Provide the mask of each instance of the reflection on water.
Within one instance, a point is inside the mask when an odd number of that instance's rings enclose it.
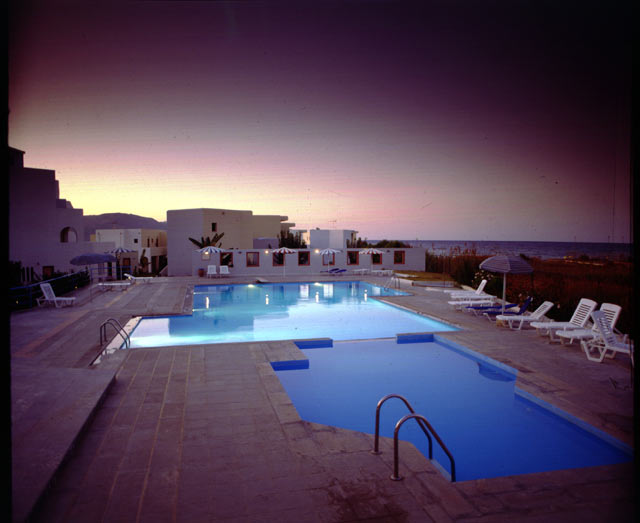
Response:
[[[237,285],[205,285],[194,288],[192,315],[163,318],[144,318],[133,333],[132,346],[155,346],[175,344],[212,343],[245,341],[326,337],[337,339],[360,339],[376,337],[391,337],[402,332],[431,332],[455,329],[431,319],[404,311],[368,298],[375,296],[406,295],[404,292],[380,287],[363,282],[318,283],[284,283]]]

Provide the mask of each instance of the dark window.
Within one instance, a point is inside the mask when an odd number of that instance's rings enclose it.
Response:
[[[259,265],[259,252],[247,252],[246,255],[246,266],[249,267],[258,267]]]
[[[382,264],[382,256],[383,255],[374,253],[374,254],[371,255],[372,258],[371,259],[373,265],[378,265]]]
[[[284,254],[282,253],[273,253],[273,266],[283,266],[284,264]]]
[[[221,253],[221,259],[220,263],[221,265],[225,265],[231,267],[233,267],[233,253]]]
[[[329,253],[322,255],[322,262],[324,266],[331,266],[335,265],[335,254],[333,253]]]
[[[359,263],[359,252],[357,251],[348,251],[347,254],[347,264],[350,265],[358,265]]]
[[[394,264],[404,264],[405,262],[405,251],[394,251]]]
[[[298,265],[310,265],[310,253],[307,251],[299,251],[298,254]]]
[[[212,222],[211,227],[211,231],[213,232],[217,232],[217,224],[216,222]]]

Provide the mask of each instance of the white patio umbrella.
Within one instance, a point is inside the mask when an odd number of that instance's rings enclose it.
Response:
[[[271,251],[274,253],[282,254],[283,256],[283,276],[287,275],[286,274],[286,254],[292,254],[296,252],[296,251],[287,247],[282,247]]]
[[[219,254],[225,251],[224,249],[214,246],[207,246],[202,248],[198,249],[198,252],[211,255],[216,253]],[[219,266],[221,263],[221,258],[219,261]]]
[[[367,248],[360,251],[359,252],[360,255],[369,255],[371,256],[375,254],[379,254],[382,255],[383,251],[373,248]],[[372,266],[373,265],[372,256],[370,260]]]
[[[533,267],[527,263],[524,259],[519,256],[505,255],[498,255],[485,259],[479,266],[480,269],[496,273],[503,273],[502,313],[504,314],[506,298],[506,280],[507,274],[529,274],[533,271]]]
[[[323,261],[325,255],[334,255],[343,251],[340,250],[331,248],[326,248],[321,250],[320,249],[319,253],[322,257]]]

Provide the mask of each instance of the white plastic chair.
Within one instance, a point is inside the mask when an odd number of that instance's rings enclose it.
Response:
[[[592,339],[598,336],[597,325],[594,323],[592,329],[569,329],[556,331],[556,334],[560,339],[563,344],[571,344],[575,340],[579,341]],[[599,310],[603,312],[612,330],[616,333],[615,326],[621,312],[621,307],[618,305],[607,303],[602,303]]]
[[[523,325],[526,323],[538,322],[544,319],[547,312],[553,308],[554,304],[550,301],[545,301],[534,311],[529,315],[496,315],[496,324],[507,324],[508,327],[515,330],[521,330]],[[518,327],[515,327],[516,323]]]
[[[630,356],[632,366],[634,365],[633,348],[633,343],[629,340],[625,342],[618,341],[603,311],[599,310],[591,313],[598,335],[594,338],[587,340],[581,340],[581,345],[589,361],[602,362],[605,357],[610,358],[614,358],[617,353],[624,353]]]
[[[578,304],[571,318],[568,322],[558,322],[554,321],[540,322],[535,322],[531,324],[538,332],[541,336],[549,336],[550,341],[560,341],[554,334],[559,330],[576,329],[584,329],[589,319],[590,315],[595,309],[598,304],[594,301],[583,297]]]
[[[41,283],[40,287],[44,295],[44,296],[36,299],[38,306],[45,304],[52,304],[59,308],[65,306],[72,306],[75,302],[76,297],[57,297],[49,283]]]
[[[230,274],[228,266],[224,265],[221,265],[219,269],[220,272],[219,273],[221,277],[225,276],[229,276]]]
[[[207,270],[207,277],[217,277],[216,269],[216,265],[208,265]]]

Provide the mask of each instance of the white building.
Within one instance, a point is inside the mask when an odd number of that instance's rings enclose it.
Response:
[[[283,232],[287,231],[293,224],[286,222],[287,217],[278,215],[255,215],[250,211],[202,208],[194,209],[171,210],[167,211],[167,246],[168,276],[178,276],[191,275],[193,271],[192,262],[192,254],[198,247],[191,242],[189,238],[197,240],[225,233],[219,243],[226,249],[252,249],[254,245],[254,239],[263,238],[275,238]]]
[[[24,283],[30,282],[35,278],[48,279],[56,272],[71,272],[82,269],[69,263],[72,258],[78,255],[91,252],[104,252],[114,248],[113,242],[98,243],[84,241],[83,209],[74,209],[70,202],[59,197],[59,183],[55,177],[55,171],[51,170],[24,167],[24,151],[9,147],[9,261],[20,262],[22,266],[21,278]]]
[[[124,267],[129,267],[133,270],[140,266],[140,261],[143,257],[147,258],[148,262],[147,272],[156,273],[166,265],[167,253],[167,232],[159,229],[98,229],[95,233],[95,240],[99,242],[113,242],[117,248],[119,247],[130,250],[131,252],[120,254],[120,265]]]
[[[322,229],[316,228],[311,230],[299,229],[292,229],[291,232],[300,235],[309,248],[316,249],[332,248],[335,249],[346,249],[349,243],[354,244],[357,240],[356,236],[358,231],[343,229]]]

